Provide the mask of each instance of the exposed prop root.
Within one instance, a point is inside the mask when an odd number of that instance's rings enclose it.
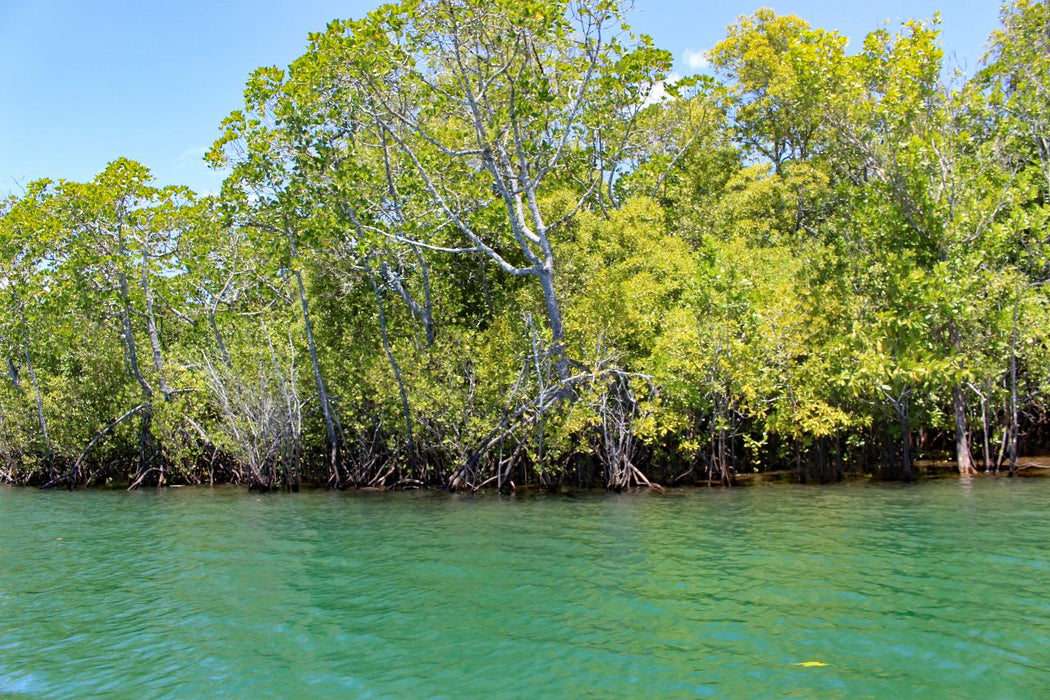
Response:
[[[46,483],[43,488],[51,488],[62,483],[68,483],[70,487],[75,486],[84,461],[91,451],[100,440],[115,429],[119,424],[145,410],[150,408],[150,403],[143,403],[133,408],[106,426],[89,442],[75,462],[69,474],[61,475]]]
[[[633,465],[630,465],[630,469],[633,474],[637,484],[639,482],[649,488],[654,490],[663,491],[664,489],[662,486],[647,479],[643,473]]]
[[[129,486],[127,490],[130,491],[135,490],[145,479],[150,473],[156,472],[162,476],[163,476],[163,469],[158,467],[151,467],[142,471],[137,477]]]

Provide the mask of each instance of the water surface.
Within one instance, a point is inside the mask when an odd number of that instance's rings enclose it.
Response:
[[[914,485],[760,486],[723,491],[512,499],[426,493],[357,495],[325,492],[255,496],[231,488],[125,492],[0,489],[0,692],[40,695],[229,696],[754,696],[1033,696],[1050,692],[1050,480],[983,479]]]

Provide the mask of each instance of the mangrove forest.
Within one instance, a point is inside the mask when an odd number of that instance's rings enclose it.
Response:
[[[855,39],[764,8],[739,18],[707,55],[712,70],[684,77],[673,72],[673,56],[630,27],[622,0],[402,0],[311,34],[304,53],[286,68],[259,67],[245,85],[242,107],[225,118],[206,160],[226,177],[217,194],[158,184],[146,165],[119,157],[87,183],[55,178],[31,182],[0,205],[0,482],[49,487],[239,483],[253,488],[500,489],[571,486],[625,489],[692,484],[730,485],[745,474],[787,470],[801,481],[833,481],[853,472],[909,481],[929,459],[951,462],[960,474],[1015,471],[1050,440],[1050,258],[1050,6],[1041,0],[1006,3],[977,70],[965,73],[944,60],[937,16],[882,28]]]

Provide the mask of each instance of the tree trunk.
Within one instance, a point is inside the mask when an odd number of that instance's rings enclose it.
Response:
[[[326,430],[327,448],[326,458],[330,472],[330,486],[343,487],[343,480],[341,462],[340,444],[330,399],[320,369],[309,311],[305,287],[301,273],[297,268],[294,273],[296,279],[304,320],[304,324],[312,366],[318,390],[319,399]]]
[[[954,419],[956,435],[956,458],[958,472],[963,475],[971,475],[976,473],[971,452],[964,390],[962,384],[956,384],[952,390],[952,398]],[[963,347],[961,335],[954,321],[948,324],[949,339],[953,350],[958,357],[963,357]]]
[[[987,474],[991,467],[990,456],[989,433],[987,411],[987,403],[985,395],[981,395],[981,402],[982,426],[982,440],[984,455],[984,469]],[[986,390],[990,395],[990,383],[986,383]]]
[[[228,367],[232,367],[232,361],[223,340],[216,321],[214,308],[208,308],[208,314],[209,324],[211,328],[221,355],[224,364]]]
[[[34,369],[27,346],[23,344],[23,352],[34,393],[38,419],[45,448],[45,460],[48,467],[50,479],[55,479],[55,475],[53,453],[41,396]]]
[[[971,475],[977,473],[973,460],[969,442],[969,434],[966,413],[965,396],[961,385],[956,385],[953,389],[953,406],[956,434],[956,447],[957,465],[959,473],[963,475]]]
[[[561,380],[566,380],[570,377],[568,359],[564,341],[564,329],[561,311],[554,285],[554,271],[553,260],[551,256],[547,256],[544,266],[537,272],[543,292],[548,322],[552,335],[552,351],[554,358],[555,368]]]
[[[294,272],[304,320],[304,324],[310,356],[326,431],[327,452],[326,457],[330,473],[329,485],[338,488],[343,486],[343,477],[339,434],[336,428],[336,421],[328,392],[320,370],[306,292],[301,271],[296,265],[297,259],[297,249],[294,232],[286,221],[285,232],[289,245],[289,262]]]
[[[913,476],[912,471],[910,444],[910,424],[909,407],[905,401],[899,412],[901,432],[902,430],[901,444],[902,456],[901,458],[903,479],[908,482],[912,481]]]
[[[843,452],[840,435],[836,433],[835,438],[835,448],[834,459],[835,475],[836,481],[841,481],[844,473]]]
[[[1010,464],[1010,474],[1012,475],[1016,472],[1018,447],[1018,400],[1017,377],[1017,352],[1020,292],[1019,288],[1015,288],[1015,301],[1013,313],[1013,324],[1011,342],[1010,367],[1010,422],[1008,434],[1008,444]]]
[[[433,317],[433,310],[430,281],[429,270],[428,266],[419,246],[411,246],[419,264],[423,283],[424,301],[424,318],[427,346],[432,347],[435,341],[435,329]]]
[[[826,438],[819,436],[816,440],[816,455],[819,483],[826,483],[829,479],[825,476],[825,472],[827,464],[827,457]]]
[[[152,414],[152,405],[147,403],[142,413],[140,432],[140,452],[139,467],[133,485],[139,483],[144,477],[148,471],[156,455],[156,451],[153,445],[153,437],[151,432]]]
[[[171,392],[164,373],[162,351],[153,308],[153,302],[148,270],[149,254],[144,249],[142,257],[142,264],[141,285],[143,290],[145,302],[147,329],[152,352],[154,366],[157,372],[159,389],[166,402],[171,399]]]
[[[382,292],[377,284],[372,269],[367,268],[369,279],[374,293],[380,327],[382,343],[399,389],[406,429],[406,435],[408,454],[408,462],[411,473],[416,473],[415,449],[413,435],[413,424],[407,392],[400,370],[389,341],[385,316],[382,300]]]
[[[127,252],[124,242],[122,228],[118,227],[117,236],[117,277],[123,317],[123,329],[128,359],[132,373],[142,389],[146,398],[142,414],[142,423],[140,433],[140,462],[138,472],[132,484],[133,488],[143,479],[158,452],[151,430],[154,391],[145,379],[138,362],[137,349],[132,322],[132,311],[128,279],[122,263],[126,258]]]
[[[13,385],[16,389],[20,388],[20,380],[17,366],[11,358],[7,358],[7,365],[8,375]]]
[[[425,262],[417,250],[417,258],[423,269],[424,287],[424,304],[418,303],[401,278],[393,273],[385,261],[380,264],[381,276],[384,284],[389,286],[408,306],[413,316],[423,323],[426,335],[427,348],[432,347],[434,340],[434,329],[429,284],[429,276],[425,269]],[[369,275],[374,276],[373,271],[369,268]]]
[[[119,289],[122,303],[123,329],[128,358],[133,375],[143,390],[147,399],[152,399],[154,394],[152,389],[146,381],[141,372],[137,359],[137,352],[131,320],[131,309],[127,278],[122,269],[118,274]]]

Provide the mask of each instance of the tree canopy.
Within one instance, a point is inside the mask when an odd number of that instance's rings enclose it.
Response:
[[[629,27],[619,0],[403,0],[325,27],[290,66],[258,68],[247,81],[243,106],[226,117],[207,160],[228,175],[216,197],[156,185],[147,166],[119,157],[92,181],[38,180],[0,206],[0,479],[42,485],[211,483],[231,480],[264,490],[307,483],[336,487],[512,489],[521,483],[599,485],[614,489],[687,483],[732,484],[741,474],[788,469],[798,479],[833,480],[850,471],[912,479],[918,459],[950,459],[962,473],[1018,468],[1020,454],[1045,444],[1050,332],[1046,289],[1050,210],[1050,13],[1046,2],[1010,1],[977,74],[953,78],[940,47],[937,16],[873,31],[852,52],[844,36],[765,8],[738,19],[709,53],[715,76],[671,77],[672,56]]]

